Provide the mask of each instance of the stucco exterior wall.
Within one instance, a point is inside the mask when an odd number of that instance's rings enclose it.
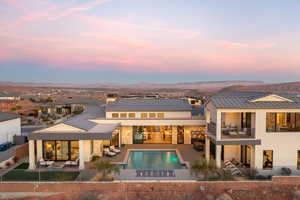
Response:
[[[300,170],[297,169],[297,151],[300,150],[300,132],[276,132],[272,133],[270,132],[266,132],[266,114],[269,112],[300,112],[300,109],[218,109],[217,111],[218,113],[227,112],[255,112],[255,117],[251,119],[255,121],[255,139],[261,139],[261,145],[255,145],[253,155],[254,160],[252,164],[262,174],[275,174],[280,173],[282,167],[288,167],[292,169],[294,174],[300,174]],[[273,170],[263,170],[263,150],[273,150]],[[217,127],[221,125],[217,123]]]
[[[13,136],[16,135],[21,135],[21,122],[20,118],[16,118],[18,119],[14,119],[0,122],[0,144],[7,142],[13,142]]]

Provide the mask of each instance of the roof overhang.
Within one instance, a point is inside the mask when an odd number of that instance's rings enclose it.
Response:
[[[97,124],[95,128],[88,131],[82,132],[58,132],[60,131],[52,132],[41,132],[37,131],[35,132],[29,133],[28,138],[30,140],[111,140],[113,136],[113,132],[118,128],[120,127],[120,124]]]

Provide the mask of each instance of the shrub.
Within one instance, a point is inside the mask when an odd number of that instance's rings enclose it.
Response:
[[[281,175],[285,176],[289,176],[291,173],[292,172],[290,168],[284,167],[282,168],[281,169]]]
[[[100,159],[100,156],[97,155],[93,155],[91,159],[92,163],[93,162]]]

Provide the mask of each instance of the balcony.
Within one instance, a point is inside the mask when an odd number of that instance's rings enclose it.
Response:
[[[255,138],[255,128],[246,128],[228,127],[222,127],[221,130],[222,133],[221,136],[222,139],[232,139]]]
[[[221,132],[221,139],[244,139],[251,138],[251,139],[255,138],[255,113],[247,112],[223,112],[221,116],[222,123]]]

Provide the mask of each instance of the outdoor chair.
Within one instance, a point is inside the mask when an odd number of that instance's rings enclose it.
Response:
[[[64,164],[64,166],[78,166],[79,164],[79,158],[78,158],[74,161],[66,161]]]
[[[159,177],[159,174],[157,170],[153,170],[152,173],[153,177]]]
[[[169,176],[170,177],[175,177],[175,173],[174,170],[168,170]]]
[[[168,171],[166,170],[161,171],[163,172],[163,177],[167,177],[168,175]]]
[[[116,153],[110,151],[109,148],[104,148],[104,155],[112,157],[116,155]]]
[[[152,170],[145,170],[146,174],[145,172],[146,177],[151,177],[152,176],[151,171]]]
[[[48,166],[52,166],[54,163],[54,161],[45,161],[42,157],[39,161],[39,166],[48,167]]]
[[[114,146],[110,146],[109,149],[111,151],[115,153],[120,153],[121,151],[120,150],[115,148]]]
[[[142,170],[136,170],[136,177],[142,177]]]

